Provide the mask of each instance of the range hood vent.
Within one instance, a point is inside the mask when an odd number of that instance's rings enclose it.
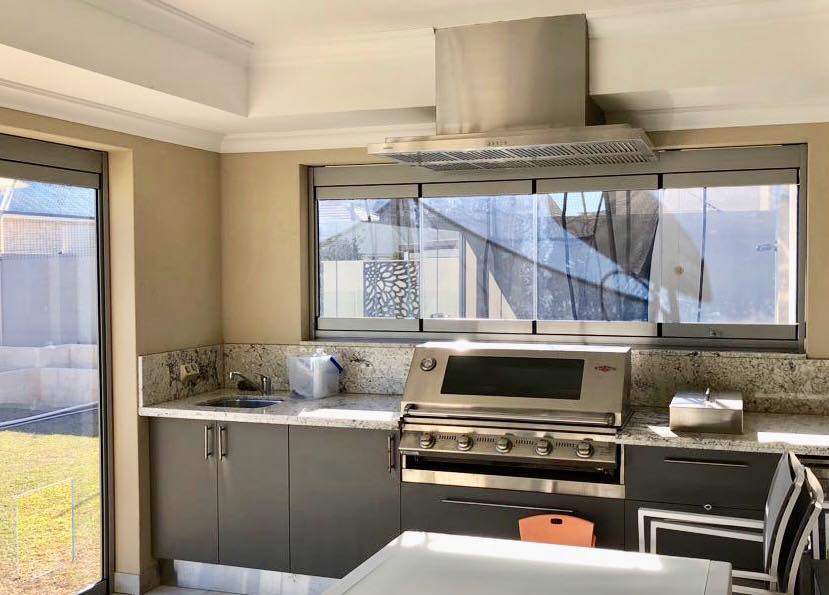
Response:
[[[436,31],[437,136],[428,137],[388,138],[385,143],[370,144],[367,152],[404,163],[440,171],[447,170],[631,164],[655,161],[656,157],[645,131],[624,124],[604,125],[604,115],[588,95],[588,53],[587,22],[584,15],[568,15],[441,29]]]

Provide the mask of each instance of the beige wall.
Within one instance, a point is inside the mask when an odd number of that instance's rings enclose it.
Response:
[[[113,441],[115,513],[115,570],[133,575],[152,567],[149,534],[147,423],[137,416],[137,355],[222,341],[221,322],[219,159],[217,154],[0,108],[0,132],[105,150],[110,154],[110,236],[113,378]]]
[[[307,272],[303,218],[305,211],[301,174],[301,165],[367,163],[371,161],[362,149],[237,154],[222,155],[222,221],[223,329],[226,342],[290,343],[306,338]],[[809,143],[806,316],[807,322],[807,353],[813,357],[829,357],[829,310],[821,305],[829,296],[829,234],[821,231],[829,228],[829,123],[663,132],[652,133],[651,137],[659,148],[711,147],[790,143]]]
[[[337,150],[297,151],[267,153],[227,154],[221,155],[223,318],[223,330],[226,342],[247,342],[280,343],[295,342],[307,334],[307,309],[309,302],[307,294],[307,225],[303,166],[330,164],[354,164],[371,162],[363,148]]]

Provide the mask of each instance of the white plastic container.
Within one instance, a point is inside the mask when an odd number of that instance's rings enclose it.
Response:
[[[302,397],[315,399],[322,398],[335,394],[339,392],[339,379],[343,368],[332,355],[326,354],[322,348],[317,348],[314,354],[309,356],[288,356],[287,361],[289,384],[291,391]]]

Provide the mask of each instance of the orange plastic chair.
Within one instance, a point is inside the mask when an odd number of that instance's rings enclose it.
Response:
[[[519,533],[522,541],[587,547],[595,547],[594,523],[571,515],[546,514],[533,516],[519,519]]]

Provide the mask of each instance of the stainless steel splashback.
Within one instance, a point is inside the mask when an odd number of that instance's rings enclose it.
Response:
[[[585,15],[568,15],[438,29],[436,33],[436,83],[437,131],[438,135],[484,132],[517,128],[568,127],[603,123],[603,115],[588,95],[588,54],[587,23]]]

